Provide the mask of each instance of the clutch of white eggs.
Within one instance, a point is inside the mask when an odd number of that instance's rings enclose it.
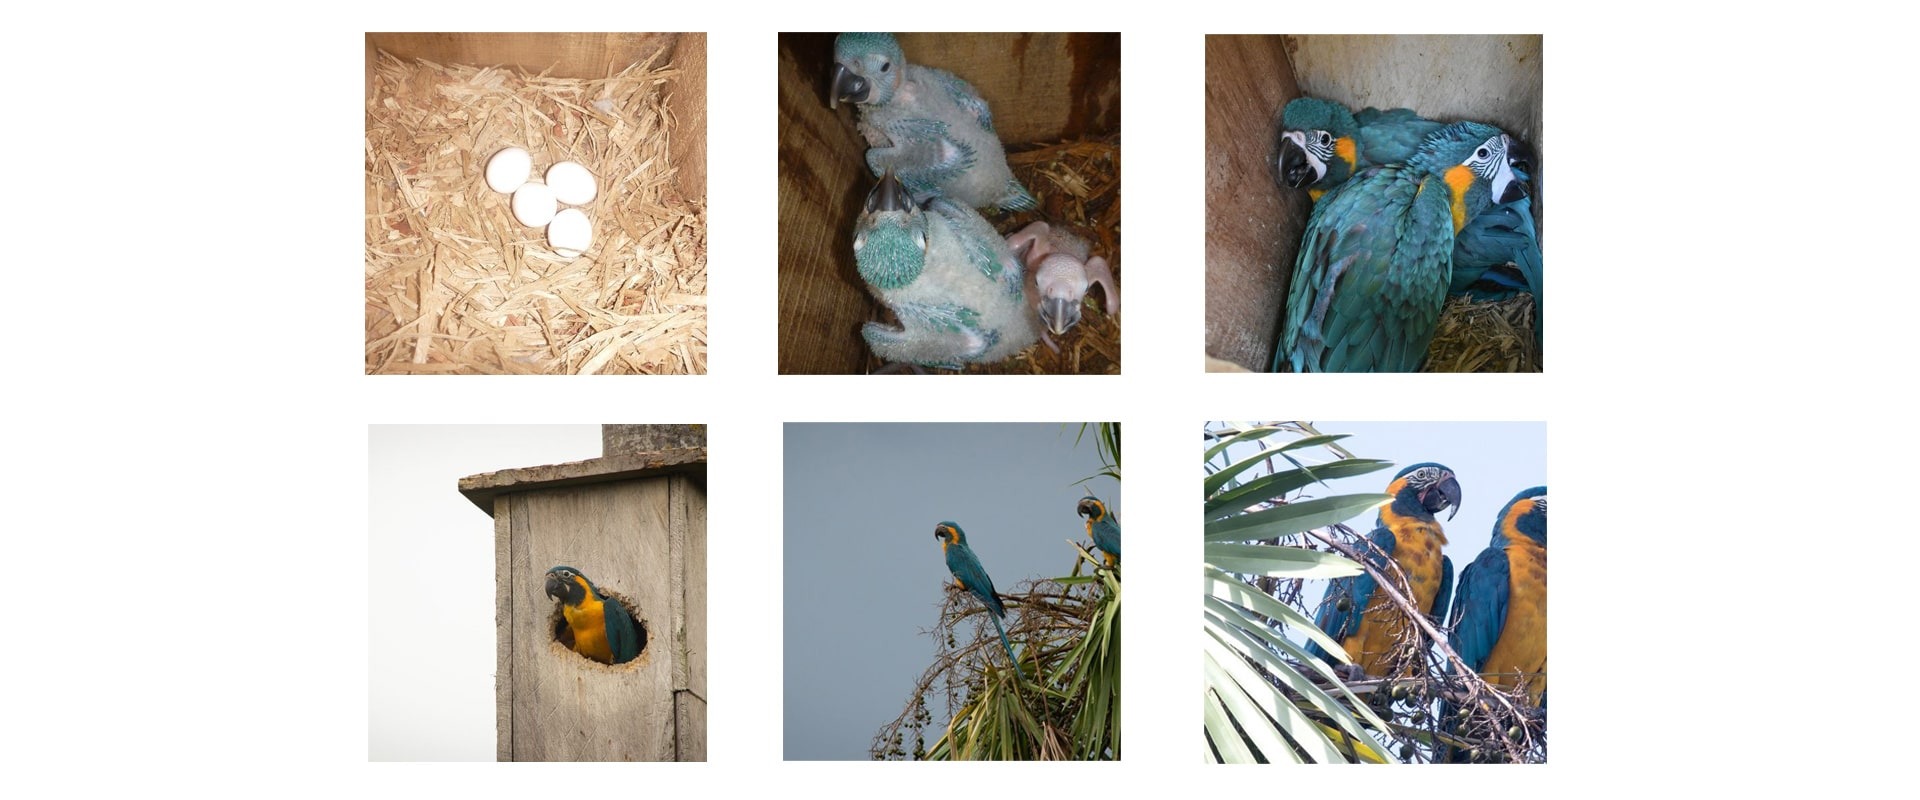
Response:
[[[568,259],[578,258],[592,242],[592,222],[583,210],[573,207],[562,209],[560,205],[583,206],[597,197],[597,182],[592,173],[580,164],[570,161],[557,162],[548,168],[542,182],[531,181],[532,157],[526,149],[510,147],[493,154],[486,166],[486,182],[493,191],[512,195],[511,206],[516,220],[530,227],[545,226],[549,247],[557,254]]]

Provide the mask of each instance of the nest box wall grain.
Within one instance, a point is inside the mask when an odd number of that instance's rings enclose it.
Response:
[[[497,589],[497,757],[501,760],[701,761],[705,759],[706,665],[706,587],[704,453],[704,449],[603,457],[588,461],[483,474],[462,479],[461,491],[495,516]],[[603,665],[558,646],[551,628],[555,602],[544,594],[544,572],[561,563],[577,568],[610,594],[624,598],[649,634],[642,656],[626,664]]]
[[[1546,165],[1542,120],[1542,37],[1535,35],[1442,36],[1208,36],[1207,41],[1207,124],[1208,271],[1207,354],[1259,371],[1268,369],[1279,332],[1278,320],[1310,205],[1304,192],[1280,190],[1274,183],[1272,163],[1281,110],[1292,98],[1305,95],[1333,100],[1351,107],[1410,108],[1429,118],[1447,121],[1470,119],[1493,124],[1533,145]],[[1536,193],[1536,218],[1543,217]]]
[[[860,325],[876,317],[877,310],[855,268],[850,235],[860,206],[874,181],[864,162],[865,145],[855,127],[855,108],[828,109],[827,87],[833,64],[833,34],[780,34],[778,63],[779,171],[779,372],[784,373],[855,373],[865,370],[868,355],[858,333]],[[897,35],[908,62],[949,70],[971,83],[991,107],[994,125],[1009,153],[1046,143],[1119,132],[1119,35],[1051,33],[987,34],[901,34]]]

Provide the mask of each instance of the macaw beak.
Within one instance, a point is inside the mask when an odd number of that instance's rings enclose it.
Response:
[[[854,103],[861,103],[867,100],[871,87],[867,80],[847,69],[844,64],[836,63],[829,92],[830,108],[837,108],[838,102],[844,101]]]
[[[865,205],[866,212],[870,214],[879,211],[909,211],[912,206],[911,200],[904,187],[891,171],[887,171],[870,192]]]
[[[1428,491],[1439,491],[1442,507],[1450,509],[1448,519],[1449,521],[1456,515],[1462,500],[1462,489],[1453,475],[1448,474],[1435,486]],[[1440,508],[1436,507],[1432,510],[1437,513]]]
[[[1299,188],[1318,179],[1304,149],[1290,138],[1282,138],[1278,162],[1278,174],[1282,182],[1289,188]]]
[[[1529,186],[1530,176],[1536,156],[1532,148],[1523,141],[1509,139],[1508,155],[1506,167],[1496,178],[1496,184],[1505,181],[1504,185],[1493,186],[1496,204],[1508,204],[1530,195]]]
[[[1081,320],[1081,305],[1078,301],[1065,298],[1048,297],[1043,299],[1039,312],[1049,331],[1055,335],[1062,335]]]
[[[553,599],[564,601],[566,592],[566,583],[557,576],[552,574],[547,574],[545,582],[545,594]]]

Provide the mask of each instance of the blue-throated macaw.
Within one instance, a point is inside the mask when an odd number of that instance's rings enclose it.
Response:
[[[545,574],[545,593],[559,602],[566,624],[561,633],[561,642],[581,655],[603,663],[616,664],[628,662],[636,657],[645,644],[641,630],[627,610],[619,601],[605,596],[586,576],[570,566],[555,566]]]
[[[1462,121],[1434,131],[1407,164],[1374,167],[1337,186],[1315,205],[1298,253],[1273,366],[1274,371],[1317,372],[1413,372],[1420,366],[1437,324],[1449,285],[1455,235],[1467,221],[1497,202],[1513,202],[1526,194],[1525,182],[1516,178],[1512,163],[1521,155],[1514,141],[1494,127]]]
[[[1372,546],[1360,548],[1372,567],[1385,571],[1390,560],[1406,575],[1412,603],[1437,621],[1443,613],[1453,580],[1452,562],[1442,552],[1446,539],[1436,512],[1450,508],[1457,514],[1462,490],[1450,468],[1428,461],[1400,470],[1385,490],[1393,498],[1380,509],[1376,526],[1368,539]],[[1314,623],[1339,643],[1355,664],[1371,676],[1385,677],[1399,649],[1399,639],[1411,628],[1400,609],[1376,590],[1378,584],[1371,573],[1332,580],[1316,614]],[[1329,652],[1310,640],[1308,652],[1331,663],[1337,663]]]
[[[1032,209],[1036,201],[1012,175],[986,103],[968,83],[948,71],[907,63],[898,41],[891,33],[842,33],[835,41],[835,66],[830,93],[830,107],[849,101],[860,108],[859,129],[869,145],[865,160],[876,178],[891,170],[919,202],[941,195],[974,208]]]
[[[1547,489],[1540,485],[1520,492],[1505,505],[1496,521],[1490,543],[1461,573],[1458,592],[1452,605],[1450,644],[1457,654],[1491,683],[1502,687],[1518,687],[1524,680],[1531,703],[1541,706],[1547,686]]]
[[[1020,351],[1038,339],[1037,312],[1026,302],[1022,267],[998,232],[973,209],[936,196],[923,208],[915,203],[895,176],[887,174],[871,190],[856,225],[853,245],[858,271],[876,297],[900,320],[897,326],[868,321],[861,332],[871,351],[887,361],[957,369],[967,362],[997,362]]]
[[[1001,621],[1005,614],[1005,609],[980,561],[967,543],[965,534],[955,522],[945,521],[937,524],[934,535],[941,542],[946,564],[958,587],[972,594],[983,604],[998,633],[1010,662],[1015,666],[1017,675],[1024,681],[1024,673],[1015,657]]]
[[[1305,188],[1316,201],[1323,193],[1363,170],[1385,164],[1401,164],[1412,158],[1428,135],[1443,127],[1444,123],[1419,117],[1415,112],[1405,108],[1383,111],[1369,107],[1355,114],[1339,103],[1304,96],[1290,101],[1284,109],[1276,163],[1276,178],[1284,187]]]
[[[1382,164],[1403,163],[1415,155],[1422,140],[1445,124],[1422,118],[1408,108],[1381,111],[1370,107],[1355,114],[1339,103],[1304,96],[1289,102],[1284,111],[1276,161],[1276,180],[1285,187],[1306,189],[1314,200],[1360,171]],[[1457,233],[1448,295],[1465,294],[1478,301],[1503,301],[1518,292],[1530,292],[1536,299],[1536,334],[1540,329],[1543,303],[1540,247],[1532,219],[1531,198],[1523,197],[1509,204],[1495,204],[1471,218]],[[1530,184],[1534,166],[1524,151],[1517,150],[1509,156],[1517,180]]]
[[[1105,503],[1092,495],[1088,495],[1080,500],[1077,506],[1077,514],[1086,517],[1086,526],[1089,535],[1103,554],[1108,566],[1114,566],[1120,560],[1120,526],[1111,514]]]

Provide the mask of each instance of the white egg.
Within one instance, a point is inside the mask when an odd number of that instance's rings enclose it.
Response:
[[[553,190],[556,197],[559,201],[568,205],[584,205],[592,201],[597,195],[597,185],[593,174],[580,164],[570,161],[562,161],[551,166],[546,173],[546,182]]]
[[[588,216],[578,208],[569,208],[560,211],[555,215],[547,229],[547,236],[550,248],[557,254],[568,259],[578,258],[592,243],[592,224]]]
[[[530,227],[537,227],[546,224],[554,218],[558,205],[552,190],[544,184],[530,182],[521,186],[513,193],[512,202],[513,213],[521,223]]]
[[[487,183],[494,191],[502,193],[511,193],[526,182],[531,173],[532,159],[528,151],[518,147],[509,147],[498,152],[491,157],[486,166],[485,173]]]

